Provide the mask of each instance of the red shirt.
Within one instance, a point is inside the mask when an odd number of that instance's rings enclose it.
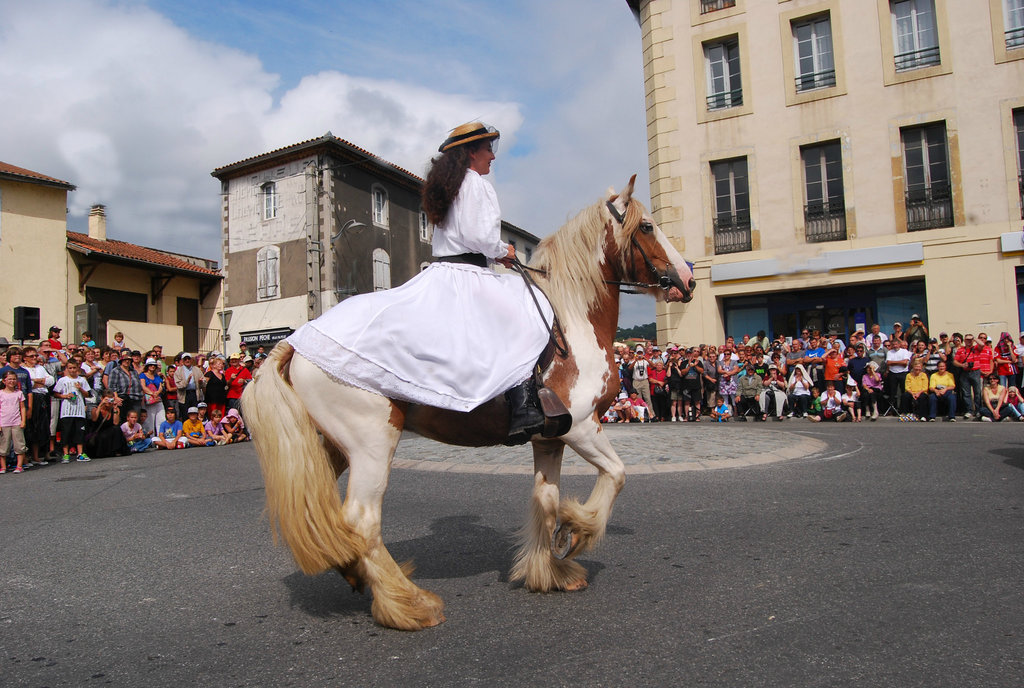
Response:
[[[228,384],[226,397],[229,399],[239,399],[247,381],[251,380],[252,376],[248,369],[243,366],[229,366],[224,373],[225,379]]]
[[[985,376],[992,374],[994,353],[991,347],[987,345],[979,349],[978,345],[974,345],[967,357],[967,360],[974,363],[974,368],[980,371]]]

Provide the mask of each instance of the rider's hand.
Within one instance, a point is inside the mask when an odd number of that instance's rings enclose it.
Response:
[[[516,255],[515,247],[509,244],[507,248],[507,252],[505,256],[496,260],[496,262],[506,267],[511,267],[514,262]]]

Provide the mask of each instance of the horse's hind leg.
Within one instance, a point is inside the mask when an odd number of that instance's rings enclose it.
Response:
[[[334,383],[317,368],[300,357],[293,359],[291,371],[293,384],[323,435],[337,449],[328,452],[335,471],[344,470],[338,459],[346,458],[349,468],[349,478],[342,513],[345,523],[360,536],[365,546],[354,560],[336,562],[336,566],[356,588],[368,585],[373,596],[372,611],[375,620],[382,625],[405,630],[416,630],[444,622],[443,603],[438,596],[415,585],[408,577],[408,572],[395,562],[383,543],[381,535],[381,508],[388,481],[392,457],[399,441],[404,420],[401,409],[385,398],[351,387]]]
[[[565,444],[559,439],[553,440],[533,441],[535,484],[531,498],[529,520],[520,532],[520,546],[516,555],[510,577],[512,581],[522,580],[526,588],[532,591],[545,592],[556,590],[578,590],[586,587],[586,573],[582,566],[569,559],[558,559],[553,555],[551,545],[558,513],[560,470]]]
[[[610,444],[598,420],[594,417],[578,424],[563,438],[568,445],[582,457],[597,468],[599,474],[591,494],[585,503],[581,504],[576,499],[565,499],[559,507],[560,530],[566,531],[563,536],[570,538],[569,557],[592,548],[603,538],[615,499],[623,487],[625,479],[624,465]]]

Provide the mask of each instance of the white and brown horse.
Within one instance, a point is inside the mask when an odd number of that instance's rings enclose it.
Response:
[[[384,626],[413,630],[443,622],[443,600],[413,583],[384,546],[381,535],[381,510],[393,456],[404,428],[445,443],[469,446],[495,446],[507,439],[508,413],[502,396],[465,413],[418,406],[339,383],[281,341],[242,396],[243,409],[262,465],[269,516],[302,570],[310,575],[335,567],[356,589],[371,588],[373,617]],[[595,545],[602,538],[616,498],[624,483],[624,467],[602,430],[598,416],[618,394],[619,382],[612,347],[618,319],[620,286],[625,282],[672,301],[690,301],[695,282],[687,265],[639,202],[632,198],[634,176],[623,191],[587,208],[539,245],[531,265],[562,324],[569,354],[556,357],[543,376],[546,383],[567,405],[574,421],[570,432],[555,439],[533,438],[535,481],[529,517],[510,577],[534,591],[577,590],[587,586],[585,569],[572,558]],[[598,478],[586,503],[559,498],[560,467],[565,444],[597,468]],[[344,502],[340,499],[337,480],[347,468],[350,472]]]

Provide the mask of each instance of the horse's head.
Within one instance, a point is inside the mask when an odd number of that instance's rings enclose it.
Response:
[[[632,197],[636,175],[633,175],[624,189],[616,194],[611,188],[605,206],[612,222],[614,240],[621,258],[621,280],[669,301],[690,302],[696,284],[689,266],[656,224],[644,206]]]

